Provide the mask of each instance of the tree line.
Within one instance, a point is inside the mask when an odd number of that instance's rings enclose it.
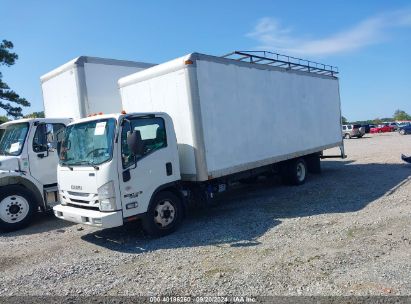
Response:
[[[399,109],[394,112],[393,117],[377,118],[369,120],[357,121],[348,121],[347,117],[342,116],[342,124],[346,124],[350,123],[355,124],[380,124],[384,122],[406,121],[411,121],[411,115],[410,115],[406,112],[402,110]]]

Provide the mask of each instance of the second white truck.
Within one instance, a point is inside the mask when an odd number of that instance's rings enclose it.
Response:
[[[56,151],[66,125],[74,119],[85,117],[92,113],[106,112],[110,113],[121,111],[121,105],[117,82],[120,77],[154,66],[146,63],[81,56],[57,68],[41,77],[41,81],[45,114],[46,118],[21,119],[8,122],[0,126],[0,229],[9,231],[19,229],[29,224],[33,216],[37,210],[49,210],[58,202],[57,183],[57,172],[58,156]]]
[[[298,185],[304,183],[308,172],[318,173],[323,150],[334,147],[340,147],[343,156],[339,86],[334,67],[319,66],[286,62],[274,59],[265,54],[241,53],[239,60],[218,57],[194,53],[122,78],[119,82],[123,107],[128,113],[105,115],[78,120],[67,127],[61,149],[58,170],[60,205],[54,207],[54,213],[59,218],[70,221],[105,228],[120,226],[126,222],[141,219],[145,230],[152,235],[161,236],[174,231],[180,223],[189,204],[210,199],[220,192],[225,191],[232,182],[252,178],[261,174],[279,172],[288,183]],[[247,58],[250,62],[243,62],[240,58]]]

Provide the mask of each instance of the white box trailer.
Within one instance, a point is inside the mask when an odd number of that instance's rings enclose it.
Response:
[[[179,150],[181,175],[184,180],[203,181],[259,167],[292,158],[322,151],[326,149],[338,146],[342,147],[339,84],[334,72],[328,72],[327,75],[272,66],[264,64],[250,63],[224,58],[194,53],[119,79],[119,83],[123,107],[128,112],[166,112],[172,117],[176,133]]]
[[[60,118],[61,117],[69,117],[76,119],[87,116],[92,113],[110,113],[121,112],[121,103],[117,83],[118,79],[125,76],[153,66],[153,64],[146,63],[102,58],[85,56],[80,56],[40,77],[43,96],[43,100],[46,117]]]

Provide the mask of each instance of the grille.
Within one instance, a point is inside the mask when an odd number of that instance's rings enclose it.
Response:
[[[89,201],[74,199],[70,198],[71,203],[72,202],[84,204],[88,204],[91,202]]]
[[[86,197],[89,196],[89,193],[83,193],[77,192],[67,191],[69,195],[82,197]]]

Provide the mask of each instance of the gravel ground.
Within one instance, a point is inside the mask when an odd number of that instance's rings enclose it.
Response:
[[[50,215],[39,214],[31,227],[17,232],[0,234],[0,295],[156,295],[160,294],[189,295],[411,295],[411,166],[401,162],[400,153],[411,154],[411,137],[393,133],[372,135],[345,141],[348,158],[323,161],[323,174],[310,176],[305,185],[297,187],[285,187],[275,178],[242,187],[226,195],[217,206],[191,214],[175,234],[159,239],[151,239],[143,235],[137,224],[114,229],[99,230],[91,227],[71,224],[57,219]]]

